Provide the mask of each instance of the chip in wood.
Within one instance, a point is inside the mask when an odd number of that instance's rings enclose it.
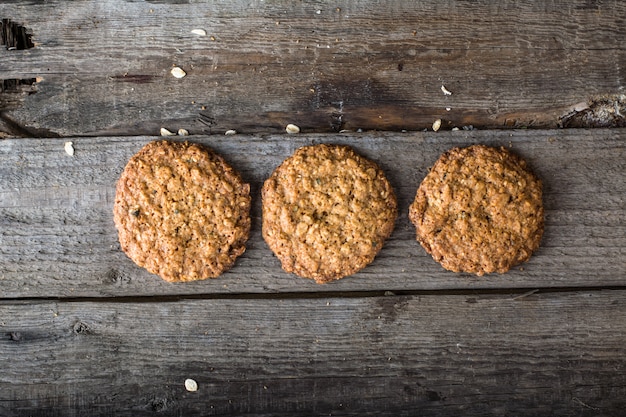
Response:
[[[176,78],[182,78],[186,76],[186,72],[182,69],[179,67],[173,67],[170,72]]]
[[[70,142],[65,142],[64,148],[66,153],[71,156],[73,156],[75,151],[73,146],[73,142],[69,141]]]
[[[198,385],[196,381],[192,379],[186,379],[185,382],[185,387],[187,391],[194,392],[198,390]]]
[[[292,134],[296,134],[300,132],[300,128],[296,125],[294,124],[288,124],[285,129],[287,133]]]

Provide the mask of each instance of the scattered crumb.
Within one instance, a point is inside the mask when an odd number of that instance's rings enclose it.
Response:
[[[441,119],[436,119],[438,120],[435,120],[432,126],[433,131],[437,132],[440,129],[442,121]]]
[[[186,76],[186,72],[182,69],[179,67],[173,67],[171,70],[171,74],[176,78],[182,78]]]
[[[196,381],[192,379],[186,379],[185,382],[185,387],[187,391],[194,392],[198,390],[198,386]]]
[[[237,131],[233,129],[232,129],[225,131],[225,135],[230,136],[228,135],[233,135],[237,134]]]
[[[188,136],[189,134],[188,130],[182,128],[180,129],[179,129],[177,133],[178,133],[179,136]]]
[[[210,39],[211,41],[215,41],[216,40],[215,36],[211,36]]]
[[[450,107],[446,107],[446,111],[450,111],[452,109]]]
[[[65,142],[64,148],[66,153],[71,156],[73,156],[75,151],[73,146],[73,142],[69,141],[70,142]]]
[[[297,125],[293,124],[288,124],[285,129],[287,133],[291,134],[295,134],[300,133],[300,129]]]
[[[165,128],[161,128],[160,131],[161,136],[175,136],[175,133],[172,132]]]
[[[191,33],[200,36],[206,36],[207,34],[205,30],[201,29],[195,29],[191,30]]]
[[[452,95],[452,91],[451,93],[443,84],[441,87],[441,91],[445,94],[443,95]]]
[[[453,130],[451,131],[457,131],[461,130],[457,127],[455,127],[451,129]]]
[[[319,15],[320,15],[322,11],[319,9],[315,12],[315,13]]]

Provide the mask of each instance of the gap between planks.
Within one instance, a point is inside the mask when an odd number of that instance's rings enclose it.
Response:
[[[0,303],[39,303],[46,302],[69,303],[101,303],[105,304],[144,303],[172,303],[190,300],[290,300],[330,299],[352,299],[361,298],[431,296],[468,296],[468,302],[473,302],[478,297],[491,297],[503,296],[513,301],[519,301],[534,295],[552,295],[572,293],[596,293],[604,291],[626,291],[626,286],[571,287],[538,288],[529,290],[528,288],[475,289],[405,290],[348,291],[342,292],[324,291],[318,292],[251,293],[217,293],[162,295],[91,297],[17,297],[0,299]]]

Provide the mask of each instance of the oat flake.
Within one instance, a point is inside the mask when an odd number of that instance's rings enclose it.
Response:
[[[71,156],[73,156],[75,151],[73,146],[73,142],[69,141],[71,142],[65,142],[64,148],[66,153]]]
[[[186,379],[185,382],[185,387],[187,391],[194,392],[198,390],[198,385],[196,381],[192,379]]]
[[[287,133],[292,134],[296,134],[300,132],[300,128],[296,125],[292,124],[288,124],[285,129]]]
[[[170,72],[176,78],[182,78],[186,76],[186,72],[182,69],[179,67],[173,67]]]
[[[441,119],[436,119],[438,120],[435,120],[432,126],[433,131],[437,132],[440,128],[441,127],[442,121]]]

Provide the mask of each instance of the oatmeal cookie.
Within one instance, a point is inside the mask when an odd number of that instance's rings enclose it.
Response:
[[[281,262],[283,270],[323,283],[342,278],[358,271],[371,263],[391,233],[397,216],[397,204],[395,194],[381,169],[373,162],[355,153],[350,147],[322,144],[302,147],[280,165],[265,182],[262,190],[263,222],[262,230],[265,241]]]
[[[517,264],[527,261],[539,246],[544,228],[544,211],[542,201],[542,183],[528,169],[524,160],[503,148],[496,148],[478,145],[465,148],[454,148],[444,153],[434,165],[419,187],[414,201],[409,210],[409,218],[416,228],[418,240],[427,252],[446,269],[457,272],[469,272],[480,276],[486,273],[504,273]]]
[[[117,184],[114,208],[114,221],[117,229],[122,250],[138,265],[170,282],[192,281],[216,277],[233,265],[236,258],[244,252],[250,229],[250,186],[242,182],[239,175],[217,154],[197,144],[165,141],[156,141],[148,144],[130,159]]]

